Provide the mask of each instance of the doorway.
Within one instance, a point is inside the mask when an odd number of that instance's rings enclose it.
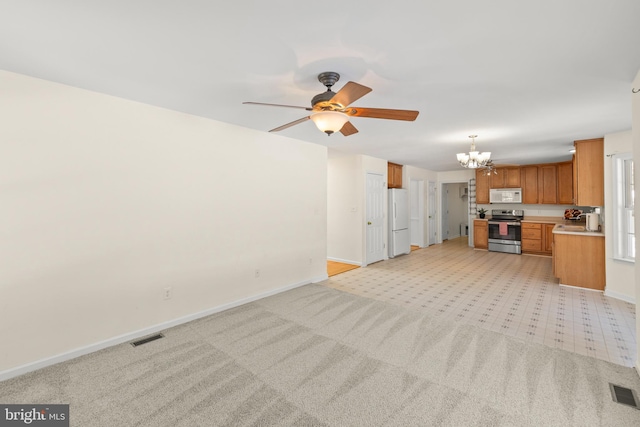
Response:
[[[469,207],[468,196],[468,182],[460,182],[458,183],[443,183],[442,187],[441,204],[442,209],[441,232],[443,241],[468,236]]]

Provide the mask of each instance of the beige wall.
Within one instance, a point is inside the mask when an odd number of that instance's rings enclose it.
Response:
[[[634,303],[636,302],[635,278],[635,267],[633,263],[626,262],[613,259],[613,241],[614,237],[613,230],[613,195],[614,185],[612,173],[612,158],[608,156],[613,154],[628,153],[632,152],[632,131],[628,131],[605,135],[604,142],[604,150],[605,154],[604,165],[605,188],[604,219],[604,228],[606,236],[606,284],[605,295],[610,296]]]
[[[0,377],[19,373],[70,354],[75,355],[215,309],[326,277],[327,148],[188,115],[7,72],[0,72],[0,143],[2,154],[0,158],[0,260]],[[163,300],[164,288],[171,287],[172,299]]]

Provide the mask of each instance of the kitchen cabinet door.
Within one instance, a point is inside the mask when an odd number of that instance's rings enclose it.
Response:
[[[538,204],[538,166],[525,166],[520,168],[521,174],[521,179],[523,198],[523,204]]]
[[[538,169],[539,179],[539,194],[538,203],[543,204],[557,204],[557,168],[555,164],[540,165]]]
[[[554,234],[553,254],[554,274],[559,280],[561,284],[604,291],[606,282],[605,265],[605,238],[600,236],[588,236],[572,234]]]
[[[543,234],[544,247],[543,249],[545,253],[551,255],[553,250],[553,232],[552,232],[556,224],[543,224],[544,231]]]
[[[574,141],[574,145],[576,149],[574,166],[576,170],[575,176],[576,184],[575,204],[579,206],[604,206],[604,142],[603,138],[587,140]]]
[[[481,249],[488,249],[488,222],[485,220],[474,220],[474,248]]]
[[[476,170],[476,204],[489,204],[490,201],[489,196],[489,188],[490,190],[489,181],[489,176],[485,175],[482,170]]]
[[[402,188],[402,170],[403,166],[395,163],[388,162],[388,188]]]
[[[574,205],[573,182],[573,161],[557,163],[557,180],[558,200],[558,204],[570,205]]]
[[[504,169],[504,184],[505,188],[521,188],[521,175],[519,167],[510,167]]]
[[[490,188],[494,189],[497,188],[505,188],[505,169],[503,168],[496,168],[494,173],[492,172],[490,176]]]

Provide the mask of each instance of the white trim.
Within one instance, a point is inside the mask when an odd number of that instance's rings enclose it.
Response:
[[[3,371],[0,372],[0,381],[4,381],[27,373],[63,362],[113,346],[165,330],[172,327],[236,307],[264,298],[312,283],[316,283],[328,279],[327,275],[313,278],[309,280],[282,287],[248,297],[215,307],[142,329],[121,335],[83,347]]]
[[[582,290],[595,292],[599,292],[604,293],[604,291],[596,289],[583,287],[576,286],[572,285],[564,284],[560,283],[559,286],[561,286],[569,288]]]
[[[356,261],[343,259],[332,257],[327,257],[327,260],[332,261],[344,263],[353,265],[362,266],[362,263]]]
[[[636,300],[632,297],[618,292],[605,289],[604,295],[610,297],[618,299],[629,303],[636,304]]]

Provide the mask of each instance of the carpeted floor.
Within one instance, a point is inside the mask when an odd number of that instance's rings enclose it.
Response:
[[[135,348],[124,344],[0,383],[0,403],[70,403],[71,426],[433,426],[640,426],[640,411],[611,401],[608,382],[640,390],[640,377],[630,368],[513,338],[458,322],[431,318],[425,313],[338,291],[321,285],[308,285],[165,331],[166,337]]]

